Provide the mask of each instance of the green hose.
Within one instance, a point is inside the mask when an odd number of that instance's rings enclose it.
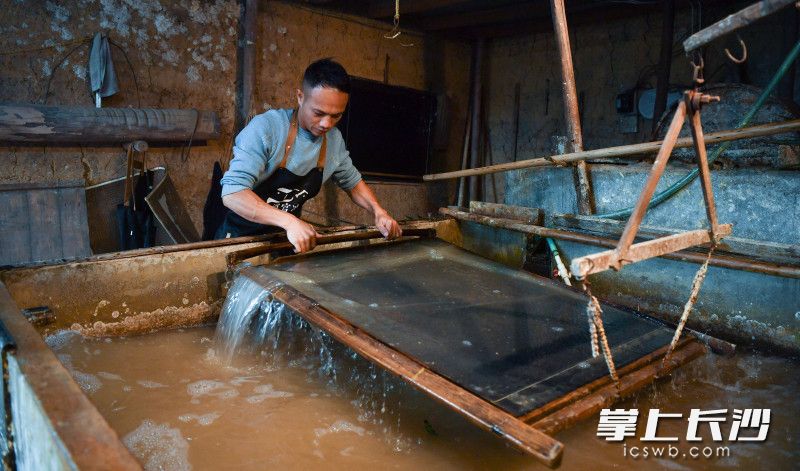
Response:
[[[799,41],[790,52],[770,82],[758,98],[751,108],[737,125],[736,129],[739,129],[747,125],[766,101],[770,95],[792,65],[800,52],[800,41]],[[696,178],[699,173],[699,169],[694,169],[682,178],[665,190],[655,195],[648,205],[648,209],[655,207],[667,200],[682,190]],[[599,218],[622,219],[631,215],[633,207],[608,213],[593,215]],[[708,161],[709,165],[715,161],[719,156],[723,152],[731,145],[732,141],[727,141],[717,147],[709,157]]]

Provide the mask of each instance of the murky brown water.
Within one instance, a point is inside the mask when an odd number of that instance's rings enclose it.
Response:
[[[359,374],[339,370],[337,381],[318,373],[319,362],[310,358],[289,358],[281,363],[258,354],[239,354],[228,367],[214,354],[214,327],[200,327],[136,337],[93,340],[67,332],[47,338],[50,345],[120,436],[147,469],[546,469],[535,461],[402,383],[356,359],[349,362]],[[772,408],[770,435],[765,443],[721,443],[730,447],[730,458],[635,459],[623,456],[623,446],[596,438],[597,418],[556,436],[566,447],[562,469],[796,469],[800,451],[797,422],[800,415],[800,381],[797,362],[752,354],[741,354],[732,358],[709,355],[617,407],[638,407],[641,412],[637,437],[644,433],[646,410],[658,407],[664,412],[682,412],[686,418],[690,409]],[[662,420],[658,436],[686,434],[686,423],[681,420]],[[642,445],[636,437],[626,440],[627,447]],[[721,428],[726,437],[731,420]],[[684,451],[690,446],[684,441],[677,445]],[[700,434],[708,436],[707,426],[702,425]],[[713,444],[707,439],[700,446]]]

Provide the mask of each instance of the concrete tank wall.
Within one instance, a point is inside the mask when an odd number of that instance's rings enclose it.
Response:
[[[690,327],[746,345],[766,347],[796,354],[800,353],[800,279],[765,275],[710,266],[695,311],[689,319]],[[732,222],[734,237],[794,245],[800,244],[800,173],[792,171],[741,169],[714,171],[712,179],[720,222]],[[624,267],[620,272],[608,271],[590,276],[594,292],[602,298],[654,314],[672,322],[677,322],[687,299],[698,264],[661,259],[654,259]],[[577,212],[571,168],[545,168],[506,173],[506,204],[543,208],[547,215]],[[596,165],[591,168],[598,210],[604,212],[630,207],[638,197],[649,168],[645,165],[624,166]],[[676,197],[649,211],[644,219],[644,224],[687,230],[707,227],[705,211],[699,183],[695,181]],[[557,242],[567,261],[606,249],[574,243]],[[659,188],[664,188],[685,174],[685,169],[667,169]]]

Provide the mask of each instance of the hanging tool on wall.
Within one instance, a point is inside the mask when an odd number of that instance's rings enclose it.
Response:
[[[116,211],[120,250],[128,250],[155,246],[155,237],[156,223],[150,209],[144,199],[153,190],[153,179],[152,172],[148,171],[146,165],[146,152],[149,146],[145,141],[138,140],[125,145],[127,153],[127,167],[123,203],[118,205]],[[139,170],[139,174],[134,184],[134,170]],[[137,153],[142,158],[136,159]]]

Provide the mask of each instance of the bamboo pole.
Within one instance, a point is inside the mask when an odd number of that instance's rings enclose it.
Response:
[[[569,33],[566,18],[564,0],[551,0],[551,9],[554,28],[560,59],[565,118],[569,143],[569,151],[574,152],[583,151],[582,134],[573,63],[570,44]],[[587,215],[593,213],[593,203],[591,183],[585,160],[579,160],[576,165],[578,206],[581,214]]]
[[[662,140],[650,142],[583,151],[506,163],[464,170],[424,175],[423,181],[432,181],[450,179],[468,176],[487,174],[536,167],[560,166],[573,162],[591,159],[628,157],[657,152],[662,144]],[[712,145],[723,142],[800,131],[800,120],[792,120],[776,123],[772,123],[744,128],[716,132],[705,135],[706,145]],[[693,146],[692,137],[683,137],[676,141],[675,148],[687,148]]]
[[[483,59],[485,47],[485,40],[480,38],[474,42],[473,47],[471,90],[471,116],[470,121],[471,125],[470,144],[470,162],[474,168],[482,162],[479,156],[479,144],[482,133],[483,123],[481,122],[483,85],[482,77]],[[469,178],[469,200],[482,200],[482,187],[480,179],[476,178]]]
[[[796,0],[762,0],[747,7],[738,12],[733,14],[694,34],[684,41],[683,45],[687,54],[703,46],[720,37],[746,26],[779,10],[794,3]]]

